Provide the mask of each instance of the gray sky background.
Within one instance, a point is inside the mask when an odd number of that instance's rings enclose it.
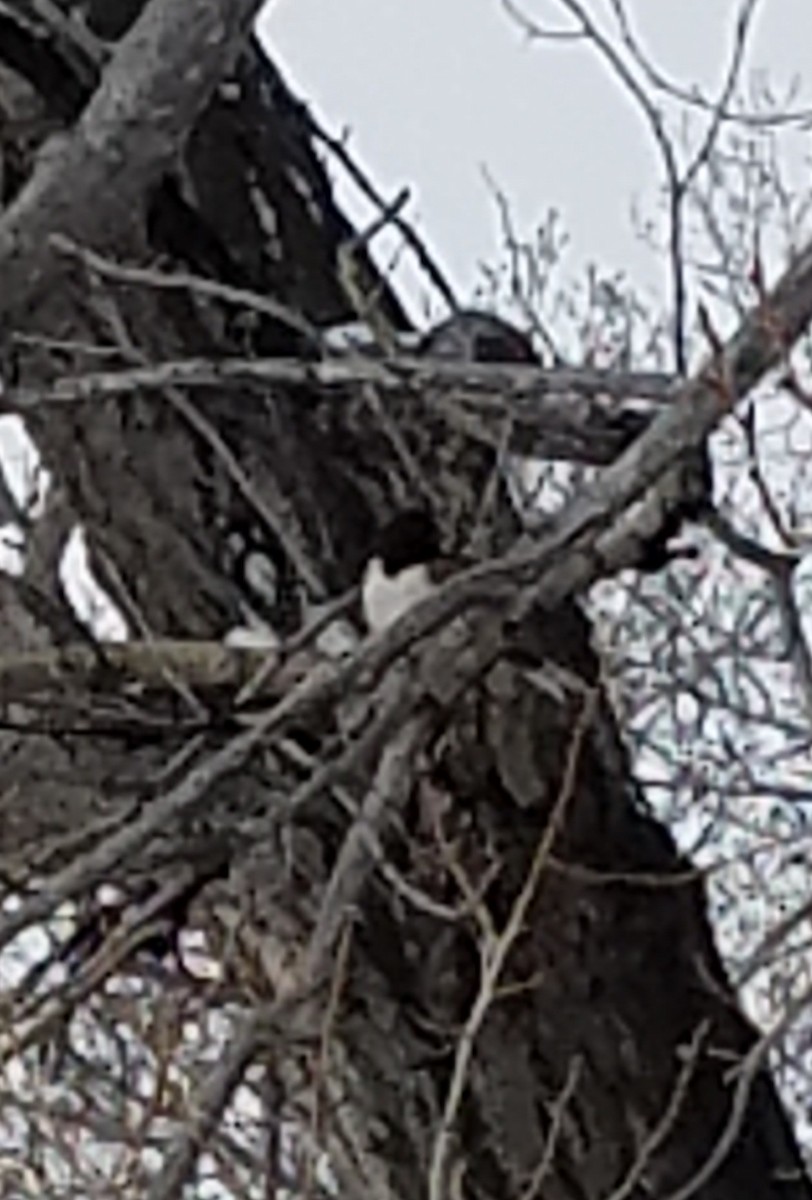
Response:
[[[494,261],[500,244],[495,204],[481,173],[485,165],[510,200],[517,227],[526,234],[552,205],[559,209],[572,239],[570,262],[573,270],[586,261],[626,269],[637,282],[656,288],[662,284],[662,261],[636,239],[630,214],[634,200],[654,212],[659,175],[652,140],[642,118],[593,49],[584,43],[529,43],[497,0],[271,0],[261,19],[260,33],[289,81],[333,134],[348,130],[352,152],[389,199],[406,183],[413,189],[409,215],[465,300],[478,280],[477,261]],[[674,79],[712,89],[719,84],[729,52],[739,0],[628,0],[627,6],[649,55]],[[800,79],[795,105],[812,105],[812,72],[803,80],[812,32],[811,0],[761,0],[745,69],[745,82],[766,70],[778,96]],[[525,0],[524,10],[539,21],[565,27],[567,17],[557,0]],[[419,320],[424,283],[407,270],[397,279]],[[785,152],[797,172],[807,175],[806,137],[790,136]],[[341,185],[338,195],[354,217],[369,220],[370,213],[352,188]],[[585,0],[591,13],[609,18],[607,0]]]

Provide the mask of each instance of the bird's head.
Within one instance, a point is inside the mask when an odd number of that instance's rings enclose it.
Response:
[[[433,516],[427,509],[411,508],[402,511],[379,529],[374,540],[372,555],[380,560],[386,574],[392,576],[407,568],[420,564],[430,563],[440,555],[441,550],[439,530]]]

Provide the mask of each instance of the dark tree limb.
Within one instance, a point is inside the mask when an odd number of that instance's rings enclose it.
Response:
[[[249,389],[257,394],[247,402],[259,405],[263,394],[274,384],[305,387],[312,393],[334,402],[369,385],[384,397],[391,394],[406,397],[429,393],[436,407],[446,406],[450,421],[465,421],[471,436],[496,446],[506,419],[511,418],[511,447],[519,452],[593,463],[608,463],[647,426],[651,413],[672,402],[674,381],[667,376],[559,368],[540,368],[427,361],[403,356],[379,360],[360,358],[333,358],[311,363],[287,358],[194,360],[170,362],[150,366],[62,375],[49,386],[9,389],[1,399],[4,409],[24,414],[44,405],[93,402],[179,387],[187,389]]]
[[[33,177],[0,221],[0,274],[4,280],[0,299],[0,319],[8,323],[31,307],[52,283],[57,261],[50,238],[57,233],[98,246],[114,243],[131,224],[149,187],[170,167],[188,131],[242,45],[260,0],[192,0],[180,7],[169,0],[152,0],[115,52],[104,73],[101,84],[70,134],[56,137],[43,148]]]

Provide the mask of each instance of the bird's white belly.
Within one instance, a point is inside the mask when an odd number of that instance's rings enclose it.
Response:
[[[373,559],[367,566],[362,587],[362,598],[365,620],[371,632],[377,633],[386,628],[413,606],[430,595],[435,588],[425,565],[421,564],[407,568],[393,576],[385,574],[379,559]]]

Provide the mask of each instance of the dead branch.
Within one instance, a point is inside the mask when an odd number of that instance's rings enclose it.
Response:
[[[4,282],[0,298],[0,317],[8,322],[29,308],[50,284],[59,263],[50,237],[57,232],[88,245],[108,244],[129,227],[138,210],[132,198],[141,198],[171,163],[184,136],[207,101],[246,36],[260,0],[190,0],[181,7],[169,0],[151,0],[111,57],[98,88],[71,133],[46,143],[32,178],[0,221],[0,274]]]
[[[102,279],[114,282],[169,291],[183,291],[218,300],[226,304],[259,313],[280,322],[301,335],[317,350],[322,349],[322,338],[319,330],[300,313],[269,296],[183,271],[167,272],[154,268],[125,265],[78,244],[62,234],[54,234],[50,242],[55,251],[81,262],[88,270]]]
[[[427,729],[427,720],[418,716],[406,722],[382,749],[378,770],[355,822],[346,836],[330,879],[325,889],[316,924],[310,942],[309,953],[314,962],[307,967],[312,978],[316,978],[314,963],[327,961],[375,863],[369,841],[378,842],[388,821],[404,806],[413,785],[416,758]]]
[[[589,369],[532,367],[435,361],[399,356],[379,360],[354,357],[307,363],[297,359],[187,359],[147,366],[60,376],[50,387],[10,388],[2,395],[3,410],[22,414],[46,405],[98,402],[167,388],[224,389],[253,389],[263,394],[271,385],[302,386],[324,393],[326,397],[357,394],[359,388],[372,387],[381,395],[424,394],[446,409],[450,420],[469,418],[464,427],[489,445],[500,445],[506,415],[512,418],[512,447],[523,452],[541,452],[549,458],[572,458],[595,463],[610,462],[648,422],[648,414],[674,402],[674,377],[653,372],[605,372]]]
[[[0,704],[20,701],[36,693],[65,693],[76,687],[91,687],[112,676],[119,687],[127,683],[151,690],[165,690],[171,688],[171,676],[176,675],[191,687],[236,689],[247,683],[268,658],[268,649],[226,647],[217,641],[204,641],[160,639],[148,642],[137,641],[99,646],[80,644],[17,655],[0,656]]]

